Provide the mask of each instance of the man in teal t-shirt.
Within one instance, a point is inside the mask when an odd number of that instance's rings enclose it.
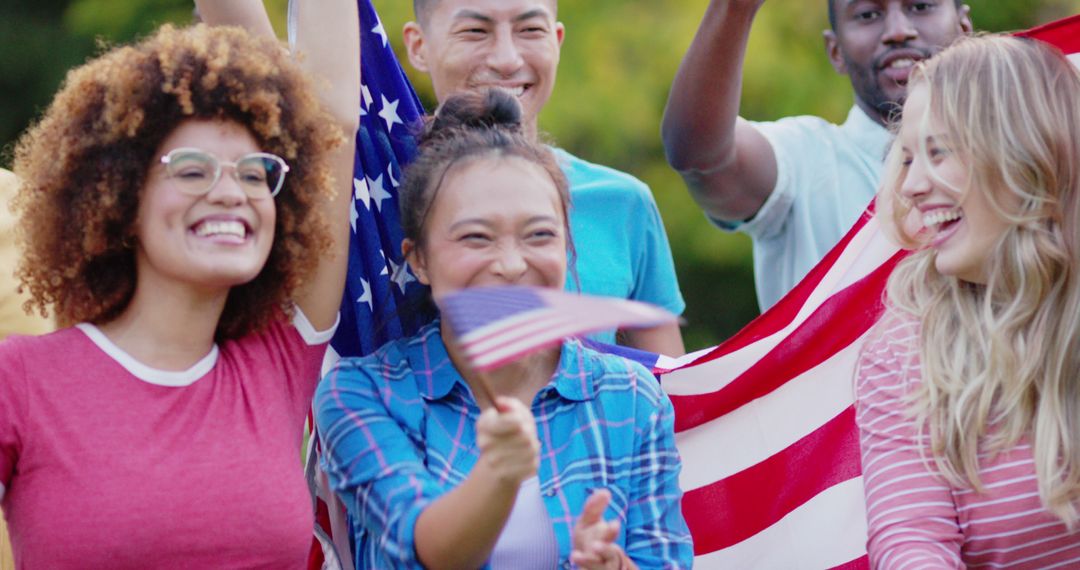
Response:
[[[404,41],[410,62],[418,70],[429,74],[439,101],[458,91],[488,87],[501,87],[515,94],[522,106],[525,130],[535,136],[538,115],[552,93],[565,29],[557,19],[557,0],[414,0],[416,21],[405,24]],[[572,204],[569,223],[578,258],[568,274],[567,290],[576,290],[575,269],[583,293],[625,298],[652,303],[680,315],[685,307],[678,285],[667,237],[654,200],[647,186],[632,176],[579,159],[561,150],[556,152],[569,179]],[[685,350],[677,323],[650,329],[625,331],[621,342],[632,347],[672,356],[681,355]],[[614,342],[614,331],[593,337],[600,341]]]

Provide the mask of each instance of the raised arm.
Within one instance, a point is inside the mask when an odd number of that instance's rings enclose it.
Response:
[[[262,37],[272,38],[276,37],[268,16],[261,0],[240,0],[236,1],[208,0],[194,0],[200,19],[210,25],[235,25],[245,28],[250,34]]]
[[[421,397],[409,371],[395,359],[372,364],[341,363],[324,378],[315,396],[316,421],[324,442],[326,472],[331,486],[382,553],[377,567],[478,568],[488,559],[513,506],[521,481],[536,474],[540,444],[536,437],[535,420],[523,403],[511,398],[497,399],[498,412],[491,407],[478,418],[474,448],[471,426],[460,426],[433,437],[426,432],[424,413],[414,411]],[[448,451],[444,437],[463,443],[462,453],[480,450],[475,464],[461,483],[453,486],[439,473],[446,465],[430,466],[422,458],[440,456]]]
[[[680,66],[673,83],[662,122],[662,135],[668,161],[682,176],[693,197],[708,215],[721,220],[740,221],[752,217],[771,194],[777,179],[776,159],[770,144],[756,129],[738,116],[742,84],[743,63],[753,18],[765,0],[711,0],[696,35]]]
[[[320,261],[307,285],[297,298],[297,305],[317,330],[326,330],[334,324],[344,288],[350,232],[348,217],[355,151],[355,135],[359,125],[360,80],[359,20],[356,0],[298,0],[295,49],[301,65],[313,76],[320,99],[340,126],[347,142],[334,150],[330,158],[336,193],[324,206],[324,218],[329,225],[334,244]],[[239,25],[253,34],[273,38],[274,33],[261,0],[196,0],[196,5],[203,20],[213,25]]]
[[[341,127],[346,138],[345,144],[335,149],[331,165],[337,193],[325,204],[325,218],[329,224],[334,243],[330,251],[323,256],[309,285],[298,298],[297,304],[318,331],[332,326],[336,320],[344,289],[351,232],[349,218],[355,155],[355,143],[359,120],[361,95],[360,80],[360,26],[356,0],[294,0],[298,2],[295,49],[303,66],[315,77],[322,101]]]

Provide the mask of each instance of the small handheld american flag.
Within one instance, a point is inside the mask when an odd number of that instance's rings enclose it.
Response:
[[[456,336],[460,347],[475,369],[481,372],[495,368],[535,351],[559,343],[565,338],[616,328],[642,328],[673,322],[678,318],[666,310],[643,303],[621,299],[584,295],[553,289],[519,286],[500,286],[463,289],[436,299],[444,319]]]

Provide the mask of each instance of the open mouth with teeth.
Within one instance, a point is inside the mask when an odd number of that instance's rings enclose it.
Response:
[[[200,238],[218,238],[232,242],[241,242],[248,237],[250,230],[244,222],[237,220],[205,220],[195,225],[192,229],[193,234]]]
[[[951,236],[956,229],[963,216],[962,210],[958,208],[941,209],[926,213],[922,217],[923,224],[926,228],[934,233],[932,240],[932,245],[935,246],[939,245]]]
[[[532,85],[520,85],[516,86],[500,85],[490,85],[477,84],[479,89],[488,88],[495,88],[500,89],[513,96],[516,98],[520,98]]]
[[[900,57],[883,66],[882,70],[886,76],[898,85],[902,86],[906,86],[910,74],[913,69],[919,60],[911,57]]]

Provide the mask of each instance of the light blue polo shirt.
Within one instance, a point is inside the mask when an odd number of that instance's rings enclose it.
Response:
[[[873,120],[857,106],[852,107],[844,124],[836,125],[815,116],[788,117],[774,122],[752,122],[770,143],[776,156],[778,177],[775,189],[754,217],[744,223],[733,223],[710,219],[723,230],[746,232],[753,240],[755,285],[760,307],[764,310],[772,306],[798,283],[852,227],[874,197],[879,183],[885,155],[891,136],[888,130]]]
[[[656,203],[648,186],[633,176],[614,169],[588,162],[559,149],[553,149],[560,164],[569,181],[571,198],[570,227],[577,257],[575,265],[583,293],[643,301],[665,308],[675,314],[681,314],[686,307],[678,285],[669,243]],[[615,333],[611,331],[590,337],[601,342],[614,343]],[[567,291],[579,291],[572,272],[567,272]]]

